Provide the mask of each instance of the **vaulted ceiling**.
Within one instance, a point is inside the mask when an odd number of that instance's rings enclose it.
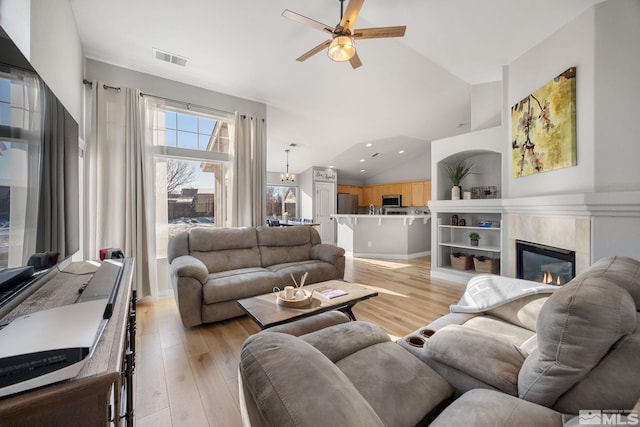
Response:
[[[282,17],[283,9],[289,9],[333,27],[340,19],[339,0],[272,0],[266,1],[220,0],[71,0],[85,56],[100,61],[267,104],[268,171],[283,171],[285,161],[284,150],[295,144],[290,153],[290,172],[299,173],[312,166],[335,166],[340,173],[365,180],[404,160],[367,160],[366,167],[359,161],[371,152],[364,146],[370,142],[377,151],[396,152],[404,148],[404,159],[428,153],[430,141],[469,131],[471,85],[501,80],[503,66],[511,62],[600,0],[366,0],[354,28],[407,25],[404,38],[363,40],[356,42],[357,51],[364,65],[354,71],[348,63],[331,62],[323,51],[302,63],[294,59],[328,38],[323,33]],[[188,57],[186,68],[152,59],[152,47]]]

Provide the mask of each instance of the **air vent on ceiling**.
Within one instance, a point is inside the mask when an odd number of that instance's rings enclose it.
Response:
[[[173,54],[153,47],[153,57],[156,59],[174,64],[185,67],[187,60],[187,58],[179,55]]]
[[[381,154],[378,152],[374,153],[370,156],[373,157],[371,158],[379,156]]]

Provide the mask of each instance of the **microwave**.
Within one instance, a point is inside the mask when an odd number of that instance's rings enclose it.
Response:
[[[401,207],[402,205],[402,196],[400,195],[383,195],[382,198],[382,206],[385,207]]]

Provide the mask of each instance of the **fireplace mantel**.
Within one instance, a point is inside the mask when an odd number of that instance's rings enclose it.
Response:
[[[519,213],[561,215],[575,215],[596,216],[600,215],[611,216],[627,216],[640,217],[640,191],[622,191],[620,192],[607,192],[567,194],[501,199],[501,205],[506,213]]]

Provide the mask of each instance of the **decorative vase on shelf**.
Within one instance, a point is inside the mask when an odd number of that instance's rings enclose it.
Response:
[[[479,244],[479,240],[477,239],[472,239],[470,240],[471,246],[478,246]]]
[[[462,190],[460,185],[463,179],[472,173],[473,165],[472,163],[465,160],[461,160],[453,164],[445,163],[446,173],[450,179],[452,184],[451,197],[452,200],[460,200],[461,196]]]
[[[461,187],[459,186],[453,186],[451,190],[451,200],[460,200],[461,198]]]
[[[474,232],[473,232],[469,234],[470,242],[471,246],[478,246],[479,244],[479,239],[480,237],[478,233]]]

